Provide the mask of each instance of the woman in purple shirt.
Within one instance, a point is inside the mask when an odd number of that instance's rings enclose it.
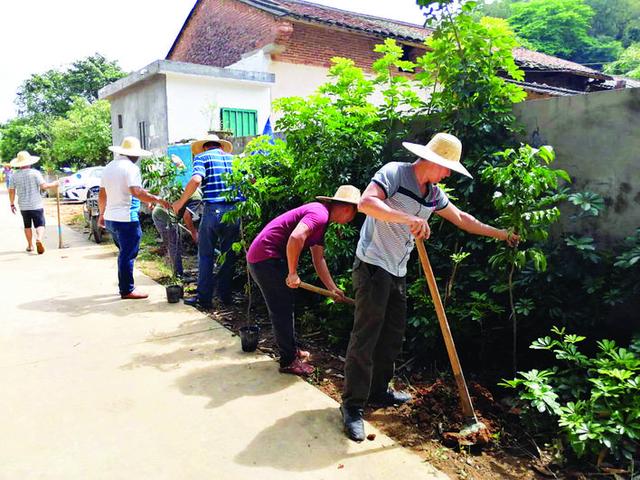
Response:
[[[299,258],[303,248],[310,247],[314,267],[321,281],[334,295],[335,301],[344,301],[345,295],[335,284],[328,269],[324,256],[324,236],[329,223],[349,223],[356,215],[360,192],[357,188],[349,185],[342,185],[337,191],[334,197],[316,197],[320,202],[309,203],[280,215],[267,224],[254,240],[247,253],[247,260],[251,276],[258,285],[266,302],[280,354],[280,372],[298,375],[309,375],[314,371],[314,367],[304,361],[310,357],[308,353],[298,348],[295,336],[294,319],[294,289],[299,287],[301,281],[297,272]]]

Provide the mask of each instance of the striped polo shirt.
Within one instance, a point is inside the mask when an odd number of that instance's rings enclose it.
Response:
[[[407,270],[407,263],[414,246],[414,238],[411,233],[409,225],[383,221],[367,215],[361,230],[356,252],[357,257],[364,262],[378,266],[397,277],[405,277]],[[425,195],[421,194],[419,185],[412,167],[410,163],[392,162],[385,165],[376,173],[372,179],[386,194],[385,203],[391,208],[428,220],[433,211],[440,210],[446,207],[449,201],[445,193],[436,185],[428,184]]]
[[[203,197],[203,201],[210,203],[221,203],[229,201],[225,197],[225,193],[231,191],[223,179],[223,175],[232,172],[232,167],[233,155],[226,153],[220,148],[208,150],[195,156],[193,166],[193,175],[198,175],[202,177],[201,189]],[[240,200],[237,197],[235,201]]]
[[[16,190],[19,207],[21,211],[43,209],[43,204],[40,187],[45,181],[41,173],[37,170],[32,168],[21,169],[13,173],[9,181],[9,188]]]

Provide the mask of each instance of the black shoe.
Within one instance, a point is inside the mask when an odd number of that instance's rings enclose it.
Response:
[[[363,408],[357,407],[349,407],[342,404],[340,408],[343,420],[344,430],[348,438],[354,441],[360,442],[365,439],[365,433],[363,417]]]
[[[375,407],[382,407],[395,406],[403,404],[411,400],[412,396],[408,393],[401,391],[397,391],[389,389],[383,393],[370,396],[368,402],[369,405]]]
[[[185,305],[191,306],[195,308],[199,308],[203,309],[208,310],[212,308],[212,304],[203,304],[198,301],[197,297],[192,297],[188,298],[185,298],[183,301]]]

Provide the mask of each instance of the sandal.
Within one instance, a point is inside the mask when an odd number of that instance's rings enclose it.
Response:
[[[304,363],[297,358],[292,362],[292,363],[285,367],[280,367],[279,370],[282,373],[286,373],[301,376],[306,376],[311,374],[314,372],[315,368],[311,365],[307,363]]]
[[[26,252],[33,252],[33,248],[34,247],[30,246],[26,248]]]
[[[36,245],[37,253],[40,255],[44,253],[45,249],[43,242],[39,240],[36,240]]]

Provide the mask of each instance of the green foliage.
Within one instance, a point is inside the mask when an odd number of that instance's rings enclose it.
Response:
[[[50,142],[49,119],[26,117],[19,117],[8,121],[4,124],[0,126],[0,158],[4,161],[9,161],[16,156],[19,151],[26,150],[35,155],[40,156],[45,167],[50,166]]]
[[[70,109],[77,96],[91,102],[98,99],[98,89],[127,75],[121,70],[116,61],[110,61],[98,53],[73,62],[67,70],[57,70],[53,69],[41,74],[34,74],[19,87],[16,102],[18,106],[20,116],[27,116],[40,115],[61,117]]]
[[[487,166],[481,173],[483,179],[495,186],[496,190],[493,196],[493,203],[499,214],[498,223],[503,226],[520,235],[521,243],[520,247],[512,248],[505,244],[498,245],[497,252],[489,258],[489,264],[508,273],[508,286],[513,328],[513,364],[516,369],[517,341],[517,314],[528,314],[533,308],[530,304],[525,308],[514,300],[514,290],[513,279],[515,271],[524,269],[528,262],[532,262],[534,269],[539,272],[545,271],[547,267],[547,258],[539,244],[548,238],[550,226],[560,218],[560,211],[557,205],[567,197],[559,189],[559,182],[563,180],[569,182],[570,178],[566,172],[558,169],[554,170],[548,166],[556,158],[552,148],[544,146],[536,150],[528,145],[522,145],[517,149],[508,149],[498,154],[502,160],[497,166]]]
[[[609,39],[600,39],[590,36],[591,22],[594,16],[594,10],[582,0],[531,0],[513,3],[511,7],[512,14],[509,18],[509,22],[513,27],[519,36],[526,40],[535,50],[545,53],[581,63],[604,63],[615,59],[621,51],[621,44],[617,41]]]
[[[97,101],[91,105],[87,100],[77,97],[70,109],[63,117],[54,120],[51,127],[52,143],[52,156],[59,165],[65,164],[75,168],[80,168],[104,164],[110,156],[108,148],[111,144],[111,130],[110,107],[109,102],[105,100]]]
[[[604,209],[605,205],[603,197],[598,194],[593,192],[586,191],[584,192],[577,192],[569,195],[568,200],[573,204],[579,207],[579,211],[578,218],[598,216]]]
[[[529,415],[535,413],[549,415],[555,419],[557,429],[573,452],[579,457],[589,455],[594,458],[609,450],[616,458],[632,461],[640,442],[640,359],[637,342],[628,349],[617,346],[615,342],[606,339],[597,342],[598,352],[591,358],[580,351],[578,344],[584,341],[585,337],[566,333],[565,329],[553,327],[553,335],[540,338],[531,344],[532,349],[552,351],[559,363],[552,368],[539,371],[519,372],[519,377],[500,384],[506,387],[518,389],[520,398],[529,409]]]
[[[604,68],[605,73],[624,76],[640,80],[640,43],[634,43],[621,54],[619,58],[615,61],[606,65]]]
[[[636,271],[640,265],[640,227],[636,231],[635,235],[628,237],[625,242],[627,246],[627,250],[620,254],[616,259],[615,266],[625,269],[630,269],[635,267]]]
[[[146,189],[153,193],[170,202],[173,202],[179,199],[183,191],[183,187],[179,178],[182,169],[184,169],[184,165],[178,165],[169,156],[152,156],[150,157],[142,157],[140,161],[141,174]]]
[[[515,130],[512,105],[525,100],[526,94],[520,87],[508,82],[499,73],[503,72],[512,79],[523,80],[524,75],[514,62],[512,51],[518,45],[514,36],[504,20],[484,18],[479,23],[472,17],[474,2],[468,2],[463,8],[462,12],[454,16],[448,5],[443,5],[437,14],[439,19],[436,32],[426,41],[430,51],[416,61],[423,71],[416,75],[426,89],[432,90],[427,112],[436,116],[443,129],[463,139],[467,159],[473,163],[478,150],[484,150],[486,145],[492,146],[498,144]]]

